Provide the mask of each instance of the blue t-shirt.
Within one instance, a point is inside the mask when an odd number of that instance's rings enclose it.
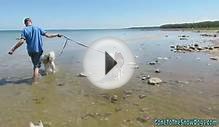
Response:
[[[44,36],[46,32],[40,28],[35,26],[28,26],[24,28],[21,33],[21,38],[25,39],[27,44],[27,51],[30,52],[41,52],[43,51],[43,47],[42,36]]]

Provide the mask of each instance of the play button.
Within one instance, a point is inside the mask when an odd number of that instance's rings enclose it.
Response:
[[[133,73],[133,67],[135,63],[133,56],[130,50],[126,44],[126,43],[118,39],[112,38],[103,38],[105,39],[100,39],[94,42],[87,51],[85,55],[83,63],[84,71],[91,83],[100,88],[107,89],[113,89],[118,88],[122,86],[128,82],[131,77]]]
[[[105,76],[117,63],[106,51],[105,54]]]

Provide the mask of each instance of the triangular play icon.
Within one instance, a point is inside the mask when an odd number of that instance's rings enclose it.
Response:
[[[105,54],[105,76],[117,63],[106,51]]]

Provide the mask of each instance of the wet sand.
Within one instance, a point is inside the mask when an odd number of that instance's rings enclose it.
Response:
[[[154,119],[173,118],[197,118],[214,119],[219,118],[219,85],[218,87],[219,79],[219,62],[208,59],[212,55],[205,52],[177,53],[171,52],[169,47],[171,44],[186,43],[191,43],[198,41],[202,45],[209,45],[211,42],[202,43],[199,37],[193,33],[160,32],[157,39],[153,37],[149,41],[143,37],[139,40],[134,39],[137,43],[131,43],[131,49],[137,57],[135,62],[139,65],[139,69],[136,69],[132,79],[124,86],[118,89],[112,90],[103,90],[95,87],[85,78],[76,75],[83,71],[81,64],[81,60],[76,57],[78,55],[70,56],[64,56],[71,59],[72,64],[66,64],[70,61],[60,62],[61,57],[57,59],[57,64],[59,71],[54,75],[44,76],[38,85],[31,85],[30,75],[25,73],[30,72],[29,68],[23,72],[25,76],[14,75],[21,78],[2,77],[0,84],[0,113],[0,126],[9,127],[27,127],[30,121],[36,122],[42,120],[46,127],[70,127],[74,126],[79,127],[110,127],[114,126],[123,127],[136,127],[153,126]],[[156,85],[149,85],[146,80],[140,80],[143,75],[149,75],[153,77],[158,77],[162,79],[163,83]],[[154,60],[158,57],[167,57],[167,60],[160,59],[157,65],[150,65],[147,63]],[[189,34],[191,37],[186,41],[180,41],[178,37],[181,34]],[[155,73],[154,70],[158,68],[161,70],[161,73]],[[198,37],[195,41],[191,39],[194,35]],[[206,38],[203,40],[210,40],[213,38]],[[168,38],[164,36],[168,34]],[[113,101],[111,99],[116,96]],[[155,40],[162,40],[158,42]]]

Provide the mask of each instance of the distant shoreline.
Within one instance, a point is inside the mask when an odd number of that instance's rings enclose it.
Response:
[[[146,27],[144,26],[136,26],[124,28],[97,28],[91,28],[73,29],[75,28],[69,29],[46,29],[44,30],[51,31],[85,31],[106,30],[138,30],[180,30],[178,31],[184,30],[188,31],[199,30],[201,31],[206,30],[218,30],[219,32],[219,21],[207,21],[203,22],[190,23],[174,24],[167,24],[159,26]],[[0,32],[15,31],[20,31],[22,30],[16,29],[0,29]]]

